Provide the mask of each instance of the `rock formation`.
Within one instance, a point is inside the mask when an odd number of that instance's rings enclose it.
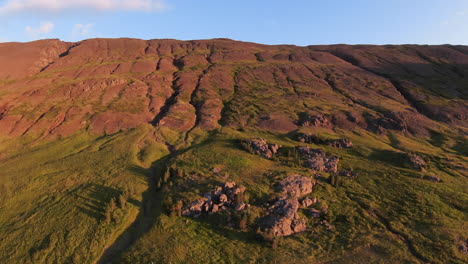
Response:
[[[298,141],[304,143],[309,143],[320,144],[324,143],[324,140],[321,139],[315,135],[311,133],[302,133],[298,135],[297,138]]]
[[[274,236],[288,236],[306,230],[306,220],[300,217],[297,212],[299,208],[300,204],[298,199],[303,196],[312,192],[312,189],[315,184],[309,177],[298,175],[290,175],[280,182],[280,190],[282,194],[268,210],[269,214],[264,219],[261,227],[265,232],[273,235]]]
[[[330,146],[337,148],[349,148],[353,147],[353,143],[348,139],[339,139],[335,140],[331,140],[327,141],[327,144]]]
[[[222,186],[220,186],[211,192],[205,194],[203,198],[200,198],[194,201],[185,207],[182,213],[183,216],[199,217],[203,214],[211,214],[226,210],[239,211],[243,210],[249,207],[250,205],[244,203],[243,199],[243,195],[246,189],[244,185],[238,185],[234,182],[227,182]]]
[[[277,153],[277,152],[280,147],[279,145],[275,144],[268,144],[266,140],[262,138],[253,138],[243,143],[244,148],[246,148],[246,149],[254,154],[259,155],[265,158],[270,159],[272,158],[275,153]]]
[[[358,173],[353,171],[349,169],[341,171],[340,171],[339,175],[341,176],[348,177],[357,177],[358,175]]]
[[[425,171],[426,163],[422,157],[418,155],[414,154],[407,154],[408,159],[412,168],[418,169],[422,171]]]
[[[327,127],[331,126],[331,123],[329,119],[324,115],[303,115],[298,122],[299,125],[304,127],[308,127],[312,126],[317,127]]]
[[[338,170],[339,157],[335,156],[327,156],[323,150],[319,149],[313,149],[305,146],[301,146],[296,148],[305,160],[303,166],[317,171],[330,172],[336,173]]]

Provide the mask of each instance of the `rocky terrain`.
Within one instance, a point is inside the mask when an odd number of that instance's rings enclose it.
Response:
[[[183,41],[174,40],[92,39],[72,43],[51,39],[25,43],[0,43],[0,242],[0,263],[410,263],[464,263],[468,261],[467,249],[468,197],[467,190],[468,74],[468,46],[385,45],[273,46],[222,39]]]

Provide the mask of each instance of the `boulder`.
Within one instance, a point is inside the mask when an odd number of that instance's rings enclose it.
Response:
[[[297,139],[299,142],[311,144],[312,143],[316,144],[320,144],[324,143],[324,140],[321,139],[315,135],[311,133],[302,133],[297,136]]]
[[[310,199],[312,198],[307,197],[303,199],[302,199],[300,203],[302,206],[306,208],[309,207],[314,204],[318,202],[318,199],[316,198]]]
[[[288,236],[306,230],[306,220],[300,217],[297,212],[301,204],[298,199],[303,196],[312,192],[312,189],[315,184],[309,177],[298,175],[289,175],[279,183],[281,194],[269,209],[268,215],[265,217],[260,226],[263,230],[275,236]],[[301,203],[311,203],[314,201],[307,197],[310,201],[303,199]]]
[[[329,158],[319,157],[308,157],[304,163],[304,167],[306,167],[317,171],[330,172],[336,173],[338,169],[339,158],[335,156]]]
[[[232,210],[239,211],[244,210],[250,206],[242,202],[240,197],[246,190],[245,186],[238,185],[234,182],[227,182],[222,186],[218,186],[211,192],[204,194],[203,197],[192,202],[192,203],[185,207],[182,214],[185,216],[200,217],[203,213],[211,214],[226,210]]]
[[[314,156],[325,157],[326,155],[326,154],[323,150],[319,149],[316,149],[310,148],[306,146],[300,146],[295,149],[303,156]]]
[[[311,180],[309,177],[299,175],[295,174],[296,175],[290,175],[284,179],[280,182],[280,188],[283,194],[286,194],[291,197],[297,197],[295,198],[301,197],[312,192],[312,189],[316,182]]]
[[[349,170],[344,170],[339,173],[340,176],[349,177],[357,177],[358,175],[358,173],[356,172],[351,171],[353,170],[347,169]]]
[[[283,196],[276,201],[270,209],[270,213],[264,220],[261,226],[263,229],[275,236],[288,236],[298,232],[306,231],[306,223],[304,219],[301,219],[297,212],[299,205],[297,198],[287,198]]]
[[[279,145],[275,144],[268,144],[266,140],[262,138],[253,138],[244,143],[243,144],[246,149],[250,151],[254,154],[259,155],[265,158],[270,159],[272,158],[275,153],[277,153],[277,152],[280,147]]]
[[[304,146],[300,146],[302,147],[297,147],[298,152],[300,153],[305,160],[303,166],[317,171],[329,172],[336,173],[338,169],[339,158],[337,156],[333,156],[329,157],[323,150],[318,149],[314,149]]]
[[[326,143],[330,146],[337,148],[349,148],[353,147],[353,145],[351,141],[347,139],[339,139],[335,140],[330,140]]]
[[[418,155],[414,154],[407,154],[409,162],[412,168],[418,169],[422,171],[425,171],[426,163],[422,157]]]
[[[200,217],[205,207],[205,202],[208,200],[205,198],[201,199],[198,199],[194,201],[183,210],[182,215],[186,216],[199,217]]]
[[[303,115],[305,116],[301,117],[298,123],[300,126],[307,127],[313,126],[316,127],[330,127],[331,125],[331,123],[329,119],[324,115]]]

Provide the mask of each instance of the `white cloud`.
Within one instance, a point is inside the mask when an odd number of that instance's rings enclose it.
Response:
[[[73,10],[78,8],[91,10],[106,11],[126,10],[141,11],[163,11],[169,8],[164,0],[5,0],[2,6],[0,4],[0,14],[8,14],[25,11],[45,11],[54,12],[66,10]]]
[[[39,35],[46,34],[52,31],[54,27],[54,24],[50,22],[43,22],[45,23],[41,23],[41,24],[38,28],[34,28],[30,26],[27,26],[25,29],[26,33],[31,36],[34,37],[38,37]]]
[[[73,29],[72,34],[74,36],[89,36],[94,25],[92,24],[75,24]]]

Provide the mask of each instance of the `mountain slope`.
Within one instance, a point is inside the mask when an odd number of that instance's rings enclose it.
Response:
[[[46,263],[57,262],[86,263],[115,261],[132,263],[205,262],[216,261],[228,263],[260,262],[329,263],[395,262],[462,263],[468,259],[461,249],[466,243],[467,197],[466,193],[468,48],[463,46],[393,46],[343,45],[299,47],[290,45],[272,46],[221,39],[192,41],[119,39],[92,39],[75,43],[47,40],[25,43],[0,43],[0,126],[1,232],[0,260],[4,263]],[[313,177],[319,181],[312,194],[329,210],[320,217],[334,227],[326,231],[314,217],[307,216],[308,209],[299,209],[300,216],[307,221],[307,231],[272,240],[273,247],[260,229],[262,219],[268,211],[266,204],[275,200],[278,182],[294,173]],[[251,206],[246,214],[248,225],[240,230],[236,214],[216,214],[195,219],[176,212],[216,186],[230,180],[245,185]],[[349,170],[360,173],[357,177],[338,176],[333,172],[307,168],[294,149],[301,145],[321,149],[340,158],[337,173]],[[266,159],[243,150],[239,141],[259,137],[282,146],[274,159]],[[339,149],[327,144],[342,137],[351,140],[354,147]],[[420,170],[407,164],[412,154],[423,158],[426,165]],[[314,134],[314,141],[298,142],[298,135]],[[119,203],[122,195],[128,202]],[[166,171],[173,170],[169,180]]]

